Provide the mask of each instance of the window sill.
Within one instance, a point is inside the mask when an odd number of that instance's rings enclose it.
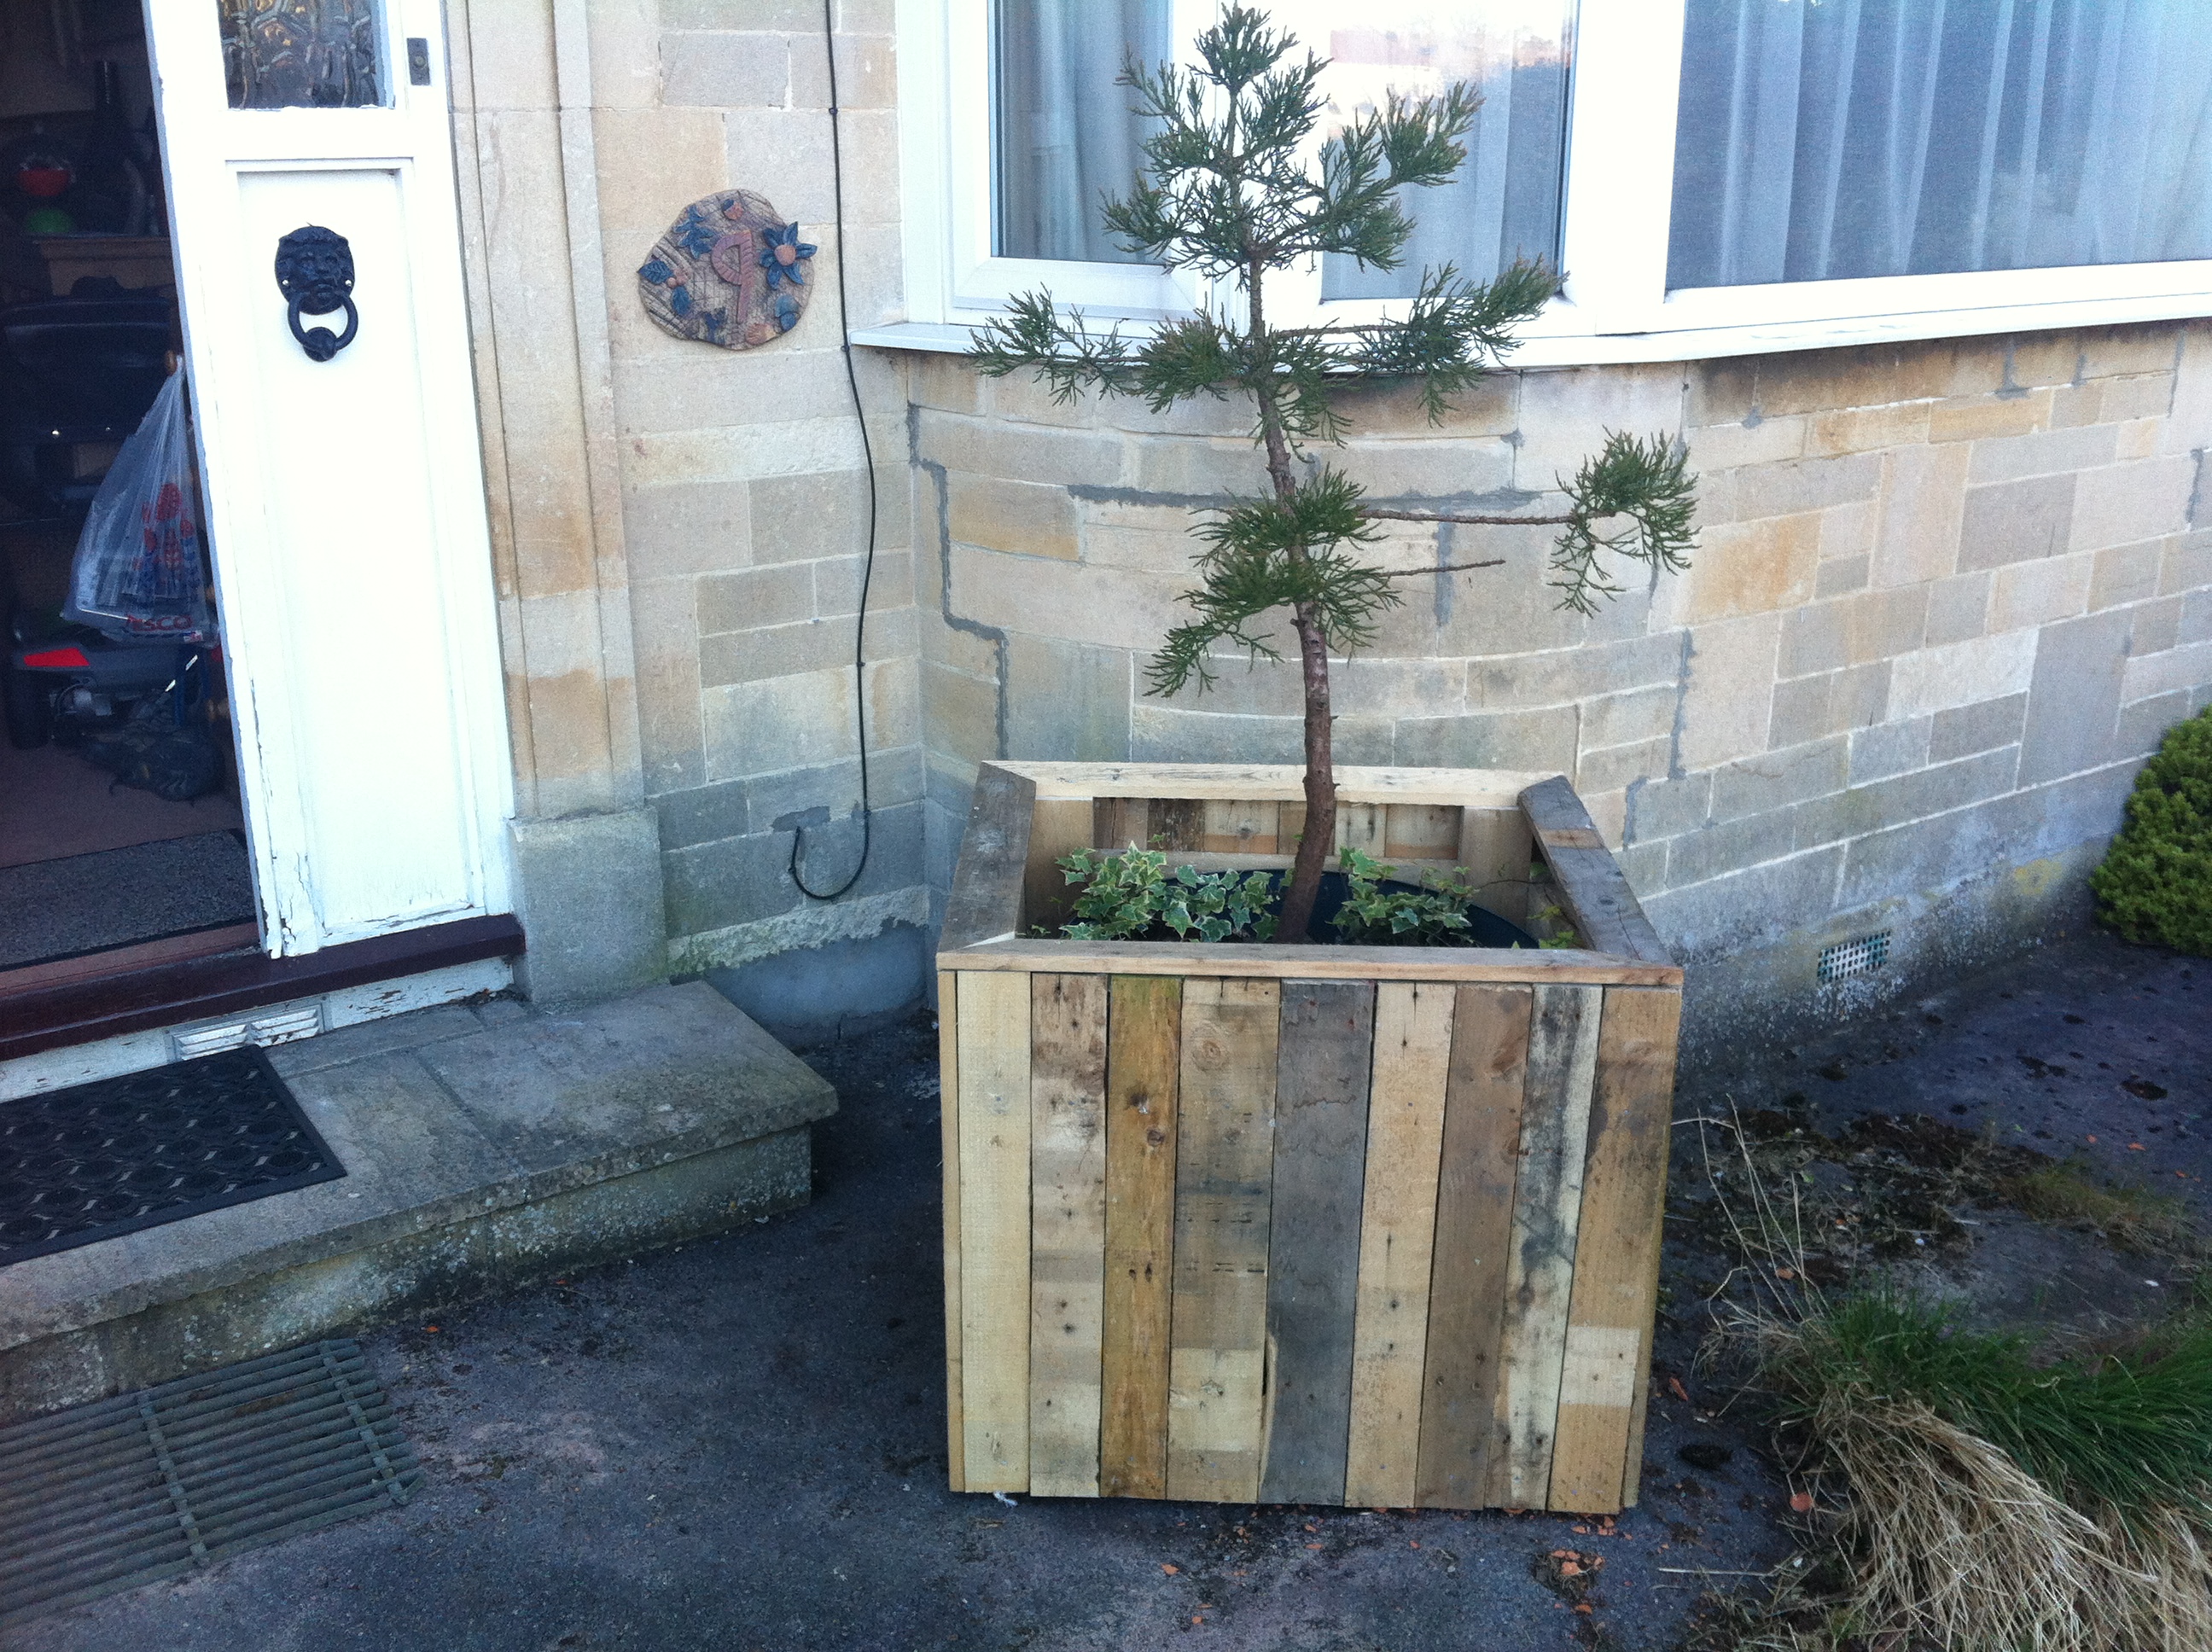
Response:
[[[1698,361],[1735,356],[2189,319],[2212,316],[2212,292],[2004,305],[1966,311],[1954,309],[1819,320],[1596,334],[1560,331],[1525,337],[1509,363],[1515,367],[1552,367]],[[970,332],[975,325],[904,321],[854,330],[854,343],[880,349],[963,355],[971,353]],[[1141,337],[1153,324],[1139,319],[1120,321],[1124,334]],[[1114,325],[1113,319],[1088,312],[1101,327]],[[1571,326],[1571,314],[1559,318]]]

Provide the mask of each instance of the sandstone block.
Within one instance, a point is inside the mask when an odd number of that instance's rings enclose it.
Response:
[[[2075,550],[2094,550],[2182,531],[2185,526],[2198,465],[2183,455],[2085,471],[2078,477],[2069,542]]]
[[[791,37],[763,32],[684,32],[665,31],[661,38],[661,100],[665,106],[778,109],[789,105],[792,81]]]
[[[2052,392],[2046,389],[2014,396],[1981,395],[1946,398],[1930,407],[1928,440],[1939,444],[2024,435],[2045,427],[2050,420]]]
[[[2094,553],[2088,607],[2100,610],[2147,599],[2157,593],[2165,540],[2153,540],[2135,544],[2110,547]]]
[[[1846,595],[1866,589],[1870,580],[1872,558],[1870,555],[1862,554],[1833,560],[1824,560],[1820,565],[1816,577],[1814,595],[1817,600]]]
[[[1816,510],[1876,497],[1881,483],[1882,464],[1880,455],[1863,453],[1832,458],[1814,459],[1741,467],[1734,473],[1737,518],[1749,519]]]
[[[2015,694],[1944,710],[1933,715],[1927,737],[1927,762],[1938,764],[2019,743],[2024,733],[2027,695]]]
[[[1804,416],[1789,416],[1698,427],[1688,434],[1690,465],[1702,474],[1741,466],[1793,460],[1804,456],[1808,420]]]
[[[1876,586],[1894,587],[1941,577],[1954,571],[1959,556],[1966,475],[1971,452],[1964,445],[1900,448],[1884,456],[1871,580]]]
[[[698,626],[702,635],[758,629],[810,620],[815,615],[812,571],[809,564],[790,563],[707,577],[698,583]]]
[[[1688,576],[1689,590],[1677,618],[1687,623],[1799,606],[1811,598],[1819,562],[1821,517],[1815,513],[1715,526],[1704,531]]]
[[[1843,409],[1813,416],[1806,445],[1807,454],[1815,456],[1863,452],[1898,446],[1918,445],[1929,440],[1931,404],[1923,401],[1903,401],[1876,407]]]
[[[1958,569],[1967,572],[2047,556],[2075,545],[2074,530],[2077,476],[2066,473],[1968,488],[1960,522]]]
[[[1720,767],[1715,771],[1711,818],[1717,823],[1778,810],[1809,799],[1842,790],[1848,780],[1849,740],[1839,734],[1745,758]]]
[[[1991,630],[2002,631],[2038,625],[2083,613],[2087,607],[2094,558],[2091,553],[2076,554],[2008,565],[1994,571],[1988,623]]]
[[[1781,616],[1773,613],[1707,623],[1692,629],[1691,665],[1681,726],[1680,759],[1686,767],[1704,768],[1765,749]]]
[[[1911,717],[2026,690],[2036,670],[2038,632],[2015,630],[1906,654],[1893,663],[1889,708],[1893,717]]]
[[[1959,575],[1936,582],[1929,587],[1925,639],[1927,646],[1938,647],[1980,636],[1989,629],[1989,610],[1992,574],[1985,572]]]
[[[1972,445],[1968,478],[1970,484],[2014,480],[2025,477],[2075,471],[2112,462],[2118,431],[2110,424],[2104,423],[1979,440]]]
[[[955,542],[998,551],[1072,561],[1079,555],[1074,502],[1063,486],[1013,481],[953,471],[947,475],[949,531]]]
[[[2032,786],[2112,762],[2131,616],[2124,610],[2114,610],[2044,627],[2039,632],[2021,748],[2021,784]]]
[[[1917,717],[1898,721],[1884,722],[1855,731],[1850,736],[1848,783],[1855,787],[1925,766],[1929,760],[1932,719]]]

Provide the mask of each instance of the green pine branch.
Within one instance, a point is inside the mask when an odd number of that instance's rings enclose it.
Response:
[[[1297,463],[1304,446],[1342,441],[1348,427],[1337,395],[1358,382],[1411,385],[1433,423],[1500,364],[1559,286],[1556,273],[1540,261],[1519,261],[1486,282],[1467,279],[1450,265],[1425,271],[1402,319],[1344,326],[1280,326],[1267,319],[1267,276],[1322,255],[1349,256],[1367,268],[1397,269],[1414,227],[1406,192],[1448,183],[1462,163],[1480,96],[1464,85],[1425,98],[1390,94],[1322,146],[1317,167],[1303,158],[1326,106],[1319,82],[1326,65],[1254,8],[1231,3],[1197,39],[1194,63],[1126,67],[1134,110],[1152,122],[1141,176],[1102,206],[1109,230],[1138,258],[1197,274],[1222,295],[1211,308],[1135,337],[1094,329],[1041,291],[1020,298],[974,334],[975,361],[984,376],[1033,373],[1063,402],[1087,391],[1138,398],[1156,412],[1200,396],[1250,399],[1254,440],[1266,450],[1273,496],[1234,501],[1200,525],[1188,621],[1171,629],[1148,671],[1148,691],[1164,695],[1214,683],[1211,661],[1234,649],[1255,660],[1281,659],[1273,639],[1286,616],[1301,637],[1310,759],[1308,835],[1319,846],[1330,841],[1334,789],[1328,776],[1328,657],[1367,646],[1383,612],[1399,604],[1394,578],[1364,558],[1378,519],[1560,526],[1548,569],[1561,606],[1586,615],[1622,592],[1610,558],[1625,556],[1669,572],[1686,568],[1696,495],[1679,440],[1607,432],[1601,449],[1560,482],[1565,508],[1544,515],[1422,513],[1369,507],[1358,483],[1332,468]],[[1323,857],[1301,850],[1277,938],[1302,939]]]

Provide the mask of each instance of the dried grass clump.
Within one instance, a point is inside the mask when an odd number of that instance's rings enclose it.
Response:
[[[2094,1367],[2034,1367],[2014,1340],[1958,1331],[1942,1311],[1899,1298],[1856,1297],[1793,1323],[1769,1319],[1756,1330],[1762,1382],[1779,1398],[1784,1429],[1805,1448],[1813,1477],[1843,1491],[1841,1506],[1825,1521],[1846,1566],[1850,1582],[1824,1617],[1863,1639],[1980,1652],[2200,1652],[2212,1645],[2212,1566],[2207,1566],[2204,1452],[2187,1442],[2212,1421],[2212,1391],[2190,1399],[2157,1370],[2114,1356]],[[1799,1631],[1776,1644],[1816,1645]],[[2146,1388],[2169,1391],[2146,1405]],[[2172,1436],[2170,1456],[2154,1440]]]
[[[1781,1582],[1764,1604],[1723,1601],[1716,1644],[1791,1652],[2208,1652],[2212,1637],[2212,1297],[2124,1341],[2054,1359],[2041,1357],[2024,1338],[1966,1330],[1946,1307],[1881,1288],[1831,1299],[1806,1280],[1795,1206],[1778,1206],[1754,1177],[1747,1209],[1729,1213],[1752,1289],[1724,1309],[1721,1344],[1749,1355],[1797,1480],[1814,1491],[1813,1553],[1777,1574]]]

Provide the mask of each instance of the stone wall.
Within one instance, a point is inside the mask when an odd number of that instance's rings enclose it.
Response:
[[[1544,583],[1544,531],[1406,528],[1382,552],[1397,568],[1502,556],[1501,568],[1409,577],[1374,647],[1336,668],[1337,750],[1346,762],[1553,768],[1571,775],[1662,932],[1694,965],[1693,1040],[1782,1029],[2005,949],[2072,916],[2136,768],[2166,726],[2212,698],[2212,507],[2203,471],[2212,429],[2212,325],[2197,322],[1666,365],[1501,374],[1434,428],[1405,393],[1367,391],[1346,399],[1357,431],[1346,449],[1321,452],[1385,501],[1538,512],[1556,504],[1555,480],[1611,429],[1684,431],[1700,482],[1699,544],[1688,574],[1655,579],[1630,565],[1622,596],[1589,620],[1559,610]],[[1131,403],[1056,404],[1029,382],[981,380],[961,357],[915,357],[912,426],[933,886],[943,890],[975,762],[990,757],[1297,760],[1298,695],[1292,671],[1225,659],[1212,692],[1146,697],[1141,675],[1188,581],[1191,512],[1226,491],[1258,492],[1264,473],[1237,408],[1209,404],[1155,418]],[[1815,978],[1822,947],[1887,930],[1890,962],[1875,975],[1824,988]]]
[[[836,39],[845,192],[845,234],[835,226],[826,52],[818,0],[591,0],[592,123],[611,358],[611,399],[635,647],[642,790],[659,816],[672,968],[685,974],[924,920],[920,726],[904,446],[904,367],[896,358],[854,351],[881,485],[863,676],[856,683],[854,653],[869,509],[868,478],[839,346],[835,264],[842,259],[854,327],[897,315],[901,297],[891,0],[840,3]],[[666,336],[652,324],[637,299],[635,269],[683,207],[699,197],[739,185],[763,193],[818,246],[810,304],[793,332],[755,350],[729,351]],[[817,890],[843,883],[860,851],[855,693],[866,720],[873,820],[867,869],[852,892],[830,905],[809,902],[787,874],[792,821],[811,821],[801,872]]]
[[[856,349],[882,507],[861,685],[850,667],[868,490],[837,343],[831,270],[842,259],[857,326],[898,318],[902,290],[891,0],[837,0],[847,233],[833,226],[826,62],[815,0],[453,0],[456,137],[518,776],[526,922],[576,954],[575,982],[738,965],[813,946],[823,981],[866,981],[862,1011],[895,999],[949,878],[975,763],[990,757],[1296,759],[1297,695],[1289,672],[1227,660],[1214,693],[1146,697],[1142,673],[1187,585],[1193,509],[1263,483],[1241,410],[1212,404],[1155,417],[1130,404],[1057,406],[1030,383],[981,381],[961,357]],[[1654,580],[1630,567],[1623,596],[1586,621],[1553,606],[1543,531],[1403,530],[1385,550],[1404,569],[1498,555],[1501,568],[1408,577],[1375,646],[1339,668],[1337,748],[1345,762],[1553,768],[1572,775],[1666,935],[1695,963],[1692,1044],[1759,1022],[1771,1029],[2002,949],[2072,914],[2137,762],[2212,686],[2212,326],[2197,323],[1668,365],[1505,374],[1432,428],[1406,394],[1369,390],[1346,398],[1358,433],[1337,461],[1384,500],[1537,511],[1604,428],[1684,430],[1702,481],[1701,544],[1687,575]],[[817,243],[820,288],[793,336],[738,354],[661,335],[636,301],[634,270],[683,205],[735,185],[761,189]],[[876,817],[867,876],[836,903],[810,902],[787,874],[793,822],[811,819],[805,870],[818,887],[841,882],[858,849],[855,707],[866,710]],[[1823,946],[1887,930],[1886,969],[1839,988],[1815,981]],[[641,932],[610,943],[611,900]]]

